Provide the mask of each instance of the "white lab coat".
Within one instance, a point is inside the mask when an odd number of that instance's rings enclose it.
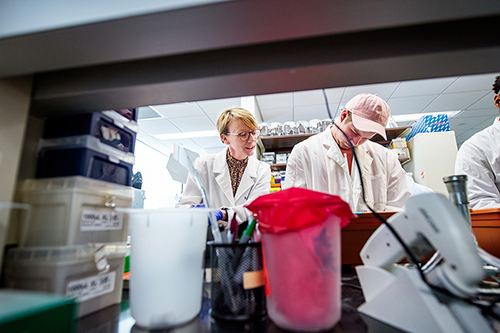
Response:
[[[347,160],[334,140],[330,128],[298,144],[294,147],[288,160],[285,181],[285,188],[300,187],[341,196],[344,201],[348,202],[353,212],[364,212],[369,210],[363,202],[358,170],[353,159],[352,172],[349,173]],[[376,211],[392,211],[401,210],[407,198],[412,194],[411,187],[404,170],[401,166],[396,156],[379,144],[369,141],[355,148],[356,155],[360,164],[367,203]]]
[[[205,187],[210,205],[214,208],[220,208],[224,207],[229,208],[228,213],[228,221],[231,221],[235,212],[238,223],[242,223],[252,216],[252,213],[242,206],[250,203],[258,197],[269,193],[270,187],[271,173],[269,164],[260,161],[255,158],[250,157],[247,165],[243,174],[235,196],[233,194],[228,165],[226,161],[226,149],[217,154],[199,157],[194,161],[193,166],[198,173]],[[184,192],[177,207],[189,207],[196,204],[202,203],[202,197],[199,189],[191,175],[189,175]]]
[[[467,175],[467,188],[470,208],[476,209],[500,207],[500,121],[497,117],[492,125],[474,135],[463,143],[456,156],[455,169],[455,175]]]

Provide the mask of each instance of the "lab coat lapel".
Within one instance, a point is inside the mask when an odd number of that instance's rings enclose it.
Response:
[[[330,128],[329,128],[323,132],[323,138],[322,143],[323,147],[327,150],[326,155],[327,157],[331,159],[335,162],[342,168],[347,171],[348,167],[346,163],[345,159],[342,155],[340,149],[333,138]]]
[[[257,177],[257,168],[258,162],[254,157],[249,157],[247,165],[243,174],[235,196],[235,201],[236,203],[240,202],[241,197],[246,193],[247,197],[243,198],[242,202],[246,201],[248,197],[247,190],[255,185]]]
[[[215,158],[213,171],[213,175],[217,183],[229,202],[232,203],[227,206],[235,206],[234,200],[228,166],[226,160],[226,150],[224,150],[217,154]]]

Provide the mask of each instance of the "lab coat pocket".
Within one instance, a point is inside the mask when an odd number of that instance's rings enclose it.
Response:
[[[371,204],[373,209],[376,211],[384,211],[387,201],[387,182],[386,177],[382,174],[378,175],[370,175],[370,186],[365,185],[365,189],[371,187],[371,193],[366,193],[368,204]]]

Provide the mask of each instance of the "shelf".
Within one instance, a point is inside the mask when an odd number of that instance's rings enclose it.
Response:
[[[272,170],[284,170],[286,169],[286,165],[288,164],[284,163],[279,163],[277,164],[272,164],[270,165]]]
[[[386,132],[387,140],[385,140],[381,135],[377,134],[370,140],[376,142],[383,145],[389,145],[391,141],[401,135],[405,130],[410,129],[411,131],[412,126],[402,126],[404,127],[386,128]]]
[[[311,136],[315,135],[317,133],[309,133],[307,134],[288,135],[284,136],[275,136],[261,137],[260,139],[265,147],[266,151],[270,151],[278,149],[287,149],[291,150],[296,144],[306,139]]]
[[[311,136],[315,135],[317,133],[310,133],[306,134],[302,134],[281,136],[275,136],[261,137],[260,139],[266,149],[266,151],[270,151],[280,149],[291,149],[298,143],[306,139]],[[408,129],[411,129],[411,126],[402,126],[404,127],[386,128],[387,141],[378,134],[373,137],[371,141],[384,145],[390,144],[391,140],[399,136]]]

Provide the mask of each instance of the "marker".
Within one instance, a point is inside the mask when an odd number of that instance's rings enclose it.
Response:
[[[252,235],[255,228],[256,223],[256,219],[254,217],[251,222],[248,227],[247,227],[243,233],[241,239],[240,237],[239,244],[241,244],[248,243]]]

